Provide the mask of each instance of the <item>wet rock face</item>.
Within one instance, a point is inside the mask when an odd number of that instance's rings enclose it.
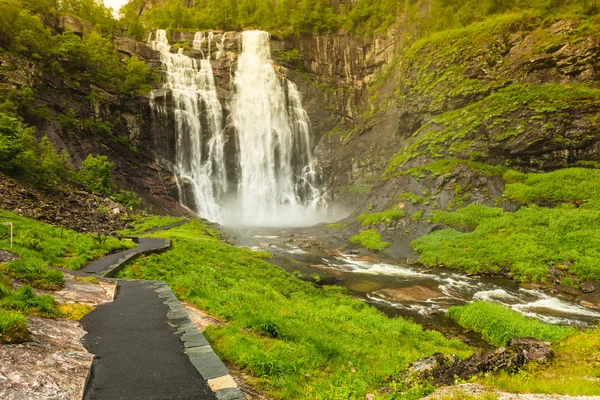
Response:
[[[490,372],[505,371],[512,373],[517,372],[526,362],[533,361],[545,364],[551,360],[553,353],[550,347],[550,343],[531,338],[514,338],[509,340],[507,348],[502,347],[492,350],[479,352],[466,359],[459,361],[455,355],[445,355],[438,353],[416,361],[411,365],[405,374],[406,384],[412,384],[420,380],[430,381],[434,385],[449,385],[454,383],[457,377],[461,379],[466,380],[474,376]]]

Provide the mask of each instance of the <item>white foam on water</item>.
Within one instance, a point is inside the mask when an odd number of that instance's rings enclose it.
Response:
[[[381,275],[424,279],[425,278],[435,278],[435,275],[418,272],[411,268],[383,263],[372,263],[368,261],[357,260],[349,257],[335,257],[343,263],[341,264],[329,264],[332,266],[349,271],[354,273],[374,275]]]
[[[473,300],[490,301],[494,301],[498,302],[509,301],[513,302],[515,301],[519,301],[519,298],[509,293],[503,289],[496,289],[483,291],[478,292],[473,295]]]

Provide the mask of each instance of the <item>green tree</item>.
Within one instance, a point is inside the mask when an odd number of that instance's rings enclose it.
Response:
[[[83,161],[77,176],[78,181],[85,186],[87,190],[94,191],[106,196],[112,192],[111,171],[113,163],[108,160],[106,156],[92,155],[88,155],[86,159]]]

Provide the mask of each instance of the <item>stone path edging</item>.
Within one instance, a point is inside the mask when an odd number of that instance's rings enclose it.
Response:
[[[186,311],[167,284],[163,281],[143,281],[154,286],[154,290],[169,308],[167,315],[168,322],[176,331],[184,345],[185,353],[194,367],[207,382],[213,392],[219,400],[245,400],[245,397],[229,373],[226,367],[212,348],[202,333],[192,323]],[[95,274],[103,277],[112,277],[128,263],[143,254],[152,254],[161,253],[171,248],[171,241],[165,238],[163,243],[154,248],[131,252],[120,258],[104,270]],[[159,229],[164,230],[183,225],[187,220]]]
[[[153,281],[155,286],[155,290],[160,298],[165,299],[164,303],[168,305],[170,310],[167,315],[170,325],[176,328],[176,333],[181,335],[180,337],[184,344],[186,354],[190,359],[191,362],[201,375],[205,379],[219,400],[244,400],[245,398],[243,394],[229,373],[226,367],[214,351],[204,336],[195,326],[190,319],[185,309],[180,303],[168,285],[162,281]]]

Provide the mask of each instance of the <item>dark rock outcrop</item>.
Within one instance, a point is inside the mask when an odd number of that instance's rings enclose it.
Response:
[[[459,360],[455,355],[445,355],[438,353],[416,361],[412,364],[404,375],[405,380],[408,385],[424,379],[434,385],[449,385],[454,383],[457,378],[466,380],[474,376],[490,372],[507,371],[515,374],[526,362],[535,361],[539,363],[548,363],[552,358],[553,354],[550,347],[550,343],[531,338],[514,338],[509,340],[507,348],[503,347],[488,351],[481,351],[463,360]]]

